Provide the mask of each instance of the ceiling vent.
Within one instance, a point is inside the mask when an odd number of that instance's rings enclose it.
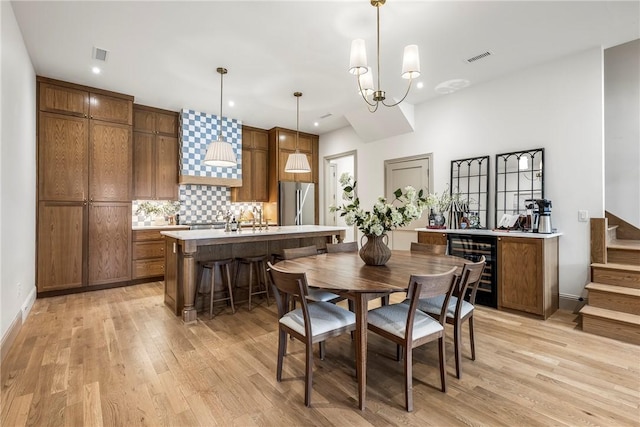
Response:
[[[324,119],[329,117],[332,116],[332,113],[328,113],[324,114],[324,115],[320,117],[320,119]]]
[[[492,55],[492,53],[488,51],[482,53],[472,57],[465,60],[465,62],[469,63],[473,63],[474,62]]]
[[[108,54],[108,51],[100,48],[94,47],[93,50],[93,58],[97,60],[104,61],[106,62]]]

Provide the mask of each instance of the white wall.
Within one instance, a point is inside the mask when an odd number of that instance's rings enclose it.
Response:
[[[1,64],[0,79],[1,106],[0,113],[1,143],[0,172],[1,176],[0,219],[0,330],[3,339],[11,324],[20,316],[23,305],[31,303],[35,294],[35,243],[36,181],[36,133],[36,88],[35,73],[16,22],[11,3],[3,0],[0,7],[1,21]]]
[[[416,131],[412,133],[371,143],[363,143],[349,127],[322,135],[320,139],[320,157],[357,149],[359,195],[364,206],[373,203],[376,197],[384,192],[384,160],[434,152],[434,191],[444,191],[449,180],[450,160],[475,156],[491,155],[490,192],[494,193],[495,154],[533,148],[545,147],[545,196],[553,201],[552,221],[554,227],[564,234],[560,239],[560,295],[580,297],[588,280],[589,264],[589,222],[578,222],[578,209],[585,209],[594,217],[604,215],[603,124],[603,57],[601,48],[594,48],[587,51],[535,67],[484,84],[471,87],[417,106],[415,110]],[[493,218],[493,200],[490,200],[490,218]]]
[[[640,39],[604,50],[605,81],[604,85],[605,89],[605,177],[605,206],[607,211],[640,228],[640,60]]]

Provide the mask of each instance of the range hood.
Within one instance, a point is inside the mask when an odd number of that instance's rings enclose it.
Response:
[[[217,138],[220,123],[219,116],[193,110],[182,109],[180,116],[180,165],[179,184],[190,184],[233,187],[242,187],[242,124],[238,119],[223,118],[222,123],[222,134],[226,141],[231,144],[235,152],[238,164],[233,167],[222,167],[208,166],[203,163],[208,144]]]

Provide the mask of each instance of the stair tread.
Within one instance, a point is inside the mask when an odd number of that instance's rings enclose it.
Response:
[[[635,325],[640,327],[640,315],[635,315],[627,313],[605,309],[588,305],[584,305],[579,312],[581,314],[594,316],[627,323]]]
[[[601,263],[593,263],[592,262],[591,267],[602,268],[602,269],[625,270],[637,272],[640,272],[640,266],[627,264],[605,263],[607,264]]]
[[[585,288],[589,290],[595,290],[607,292],[632,296],[636,297],[640,297],[640,289],[621,286],[598,283],[594,282],[589,282]]]
[[[607,244],[607,248],[617,249],[630,250],[636,250],[640,251],[640,240],[630,240],[614,239]]]

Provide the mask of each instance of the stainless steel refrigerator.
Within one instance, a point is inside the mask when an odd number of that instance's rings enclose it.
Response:
[[[311,183],[287,182],[279,182],[279,202],[278,225],[311,225],[315,224],[315,186]]]

